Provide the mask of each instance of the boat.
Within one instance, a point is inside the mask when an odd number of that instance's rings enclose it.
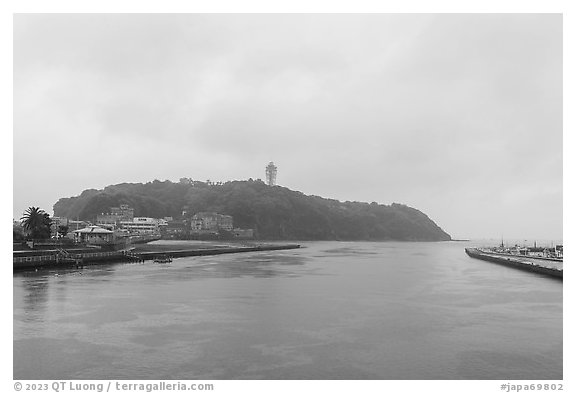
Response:
[[[172,261],[172,257],[168,255],[162,255],[154,258],[154,263],[171,263]]]

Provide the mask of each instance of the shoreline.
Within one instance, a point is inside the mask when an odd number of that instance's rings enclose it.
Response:
[[[271,244],[267,245],[248,246],[240,247],[224,246],[217,248],[203,248],[168,250],[135,251],[135,249],[129,250],[99,252],[67,255],[66,257],[56,254],[22,257],[13,257],[13,271],[18,271],[31,270],[50,267],[75,267],[79,268],[88,265],[119,263],[142,262],[148,260],[152,260],[158,257],[169,256],[172,258],[180,258],[190,256],[203,256],[236,253],[270,251],[296,249],[302,247],[298,244]]]
[[[191,256],[197,256],[214,255],[234,253],[251,252],[297,249],[301,247],[299,244],[292,244],[282,245],[276,244],[274,245],[264,245],[241,247],[228,247],[224,246],[217,248],[205,248],[163,251],[140,251],[142,252],[135,251],[136,255],[140,256],[144,260],[149,260],[166,255],[175,258]]]

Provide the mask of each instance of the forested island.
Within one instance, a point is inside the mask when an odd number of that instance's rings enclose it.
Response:
[[[127,204],[134,208],[134,215],[149,217],[182,217],[183,211],[190,216],[199,212],[215,212],[232,216],[234,220],[234,226],[253,229],[257,239],[268,240],[359,240],[382,241],[389,240],[412,241],[442,241],[451,240],[450,236],[425,214],[414,208],[398,203],[387,205],[372,203],[341,201],[308,195],[279,186],[270,186],[259,180],[233,181],[222,183],[202,182],[184,178],[177,182],[156,180],[146,183],[125,183],[107,186],[103,190],[89,189],[74,197],[62,198],[54,205],[54,216],[93,221],[98,214],[109,211],[111,207]]]

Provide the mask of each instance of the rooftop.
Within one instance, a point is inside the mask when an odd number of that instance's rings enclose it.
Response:
[[[75,233],[85,233],[104,234],[112,234],[113,232],[109,230],[93,225],[94,226],[89,226],[85,228],[73,231]]]

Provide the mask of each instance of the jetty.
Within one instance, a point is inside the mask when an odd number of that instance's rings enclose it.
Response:
[[[296,249],[300,248],[299,244],[272,244],[266,245],[193,249],[166,251],[167,250],[156,251],[136,252],[132,250],[109,251],[105,252],[72,253],[62,250],[58,250],[43,255],[23,256],[17,256],[13,257],[13,271],[26,270],[47,267],[81,267],[92,264],[102,264],[122,262],[142,262],[167,257],[172,261],[173,258],[179,258],[191,256],[201,256],[225,254],[249,252],[257,252]]]
[[[479,259],[491,262],[510,267],[542,274],[561,279],[563,279],[563,263],[562,259],[550,258],[534,257],[508,253],[502,253],[486,248],[465,248],[466,254],[473,258]]]
[[[138,256],[145,260],[150,260],[167,255],[173,258],[176,258],[192,256],[201,256],[212,255],[247,252],[270,251],[294,249],[300,248],[300,245],[296,244],[286,244],[284,245],[262,245],[254,246],[232,247],[205,248],[197,249],[191,249],[167,251],[166,250],[158,251],[150,251],[138,252]]]

